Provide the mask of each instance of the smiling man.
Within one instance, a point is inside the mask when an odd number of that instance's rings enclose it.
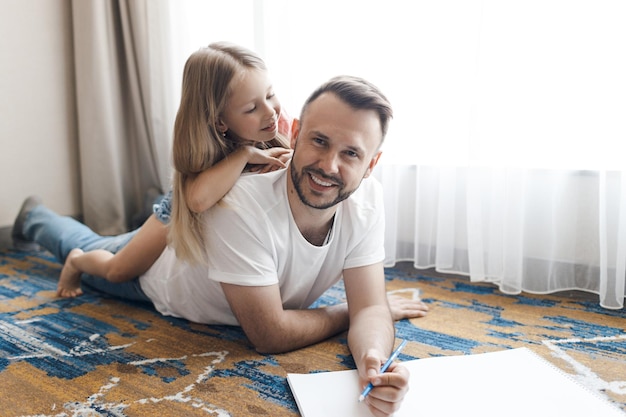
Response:
[[[382,375],[379,370],[390,354],[395,340],[393,320],[425,315],[428,308],[420,301],[402,302],[387,298],[384,275],[384,214],[381,185],[370,175],[378,161],[392,111],[389,102],[375,86],[360,78],[343,76],[330,79],[309,97],[292,132],[293,157],[287,168],[265,174],[243,176],[219,203],[202,215],[206,247],[206,264],[191,264],[177,260],[175,252],[169,245],[149,270],[137,279],[114,285],[99,277],[85,276],[83,282],[99,290],[125,298],[151,302],[160,313],[206,324],[240,325],[258,352],[273,353],[289,351],[316,343],[347,330],[349,346],[359,372],[361,388],[371,381],[375,386],[365,400],[373,416],[388,416],[398,409],[408,389],[409,371],[395,363]],[[23,224],[21,233],[39,243],[63,261],[71,248],[79,247],[84,250],[121,248],[133,234],[103,238],[71,218],[59,216],[40,204],[20,214]],[[345,286],[347,303],[319,308],[308,307],[341,278]]]
[[[380,156],[379,148],[382,142],[382,127],[380,121],[366,110],[356,111],[334,94],[329,92],[320,96],[306,106],[300,120],[306,120],[306,124],[302,123],[302,130],[295,145],[303,150],[297,155],[300,161],[292,163],[289,187],[294,187],[302,203],[312,208],[323,209],[331,208],[347,198],[358,188],[362,179],[368,177]],[[302,169],[296,166],[301,163]]]
[[[377,88],[364,80],[352,77],[337,77],[321,86],[307,100],[292,133],[293,157],[287,170],[260,176],[242,178],[216,208],[207,213],[207,254],[211,281],[219,283],[219,288],[203,289],[201,293],[214,293],[221,289],[232,313],[231,322],[240,325],[256,348],[262,352],[282,352],[316,343],[347,329],[349,346],[359,371],[362,385],[377,377],[380,384],[366,400],[373,414],[379,416],[391,415],[398,408],[408,388],[408,372],[399,364],[380,377],[378,371],[394,346],[394,327],[386,295],[383,264],[384,254],[384,216],[381,185],[370,176],[381,155],[380,149],[392,114],[391,106]],[[306,308],[342,277],[346,288],[347,304],[317,309]],[[406,318],[423,315],[426,309],[422,304],[404,312]]]

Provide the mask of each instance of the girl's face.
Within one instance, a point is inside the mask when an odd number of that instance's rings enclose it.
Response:
[[[231,93],[219,123],[219,130],[228,132],[228,137],[232,139],[247,142],[265,142],[274,138],[278,131],[278,120],[281,110],[280,104],[276,96],[266,71],[253,69],[244,71],[243,76],[233,79],[231,87]]]

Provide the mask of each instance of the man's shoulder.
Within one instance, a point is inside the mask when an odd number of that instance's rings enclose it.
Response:
[[[286,213],[288,206],[281,174],[272,173],[241,176],[231,189],[220,201],[204,214],[204,225],[209,246],[221,245],[227,241],[237,246],[250,247],[263,241],[277,232],[279,223],[288,217]]]
[[[247,174],[240,177],[231,189],[224,197],[222,201],[230,205],[237,206],[246,206],[250,207],[253,201],[255,205],[262,205],[271,204],[281,200],[280,193],[284,190],[285,169],[262,174]]]
[[[348,201],[359,206],[374,208],[382,208],[382,200],[383,196],[381,183],[375,177],[369,176],[371,177],[364,178],[359,187],[351,196]]]
[[[363,180],[359,188],[347,199],[343,203],[343,221],[352,224],[354,229],[368,228],[377,223],[382,218],[384,218],[384,209],[382,187],[378,180],[369,176]]]

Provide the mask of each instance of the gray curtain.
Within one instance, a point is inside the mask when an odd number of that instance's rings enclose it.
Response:
[[[143,209],[145,196],[149,189],[164,191],[169,185],[169,155],[172,126],[175,110],[172,98],[170,66],[166,64],[170,55],[169,43],[161,41],[169,35],[166,0],[109,0],[95,1],[73,0],[72,5],[79,141],[80,173],[84,222],[101,234],[117,234],[130,228],[133,217]]]

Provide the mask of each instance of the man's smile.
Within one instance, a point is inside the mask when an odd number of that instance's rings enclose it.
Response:
[[[325,181],[319,177],[311,173],[309,173],[309,175],[311,179],[315,184],[325,187],[331,187],[336,185],[331,182]]]

